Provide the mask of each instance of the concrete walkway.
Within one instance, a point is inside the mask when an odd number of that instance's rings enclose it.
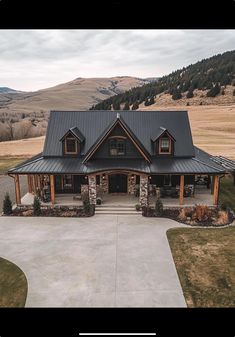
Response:
[[[174,227],[182,227],[182,225],[169,219],[146,218],[138,216],[108,216],[97,215],[90,218],[46,218],[0,217],[0,256],[10,260],[18,265],[25,273],[28,280],[28,294],[26,307],[186,307],[186,305],[166,236],[167,229]]]

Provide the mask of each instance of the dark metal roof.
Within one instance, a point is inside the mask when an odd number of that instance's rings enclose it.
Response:
[[[229,172],[235,172],[235,161],[222,156],[213,156],[212,159],[215,163],[217,163],[221,165]]]
[[[52,157],[43,157],[37,158],[17,166],[16,168],[9,171],[9,173],[34,174],[34,173],[63,174],[86,174],[109,170],[129,170],[151,174],[212,174],[225,173],[225,170],[222,166],[217,164],[212,161],[207,153],[196,148],[196,158],[153,158],[151,163],[149,163],[143,159],[106,159],[100,160],[96,159],[83,163],[83,157],[78,158]]]
[[[175,139],[171,133],[165,128],[163,127],[158,127],[160,128],[153,133],[155,134],[152,134],[151,139],[154,142],[162,135],[166,132],[167,133],[175,140]]]
[[[71,128],[70,128],[60,140],[61,140],[70,132],[81,142],[82,142],[86,139],[85,138],[78,128],[79,127],[73,127]]]
[[[121,118],[150,155],[152,154],[151,135],[156,134],[160,126],[164,126],[175,139],[175,156],[182,157],[190,157],[194,156],[194,149],[187,111],[122,111],[118,111]],[[96,111],[51,111],[43,153],[44,156],[62,156],[62,147],[59,141],[70,128],[77,126],[77,127],[85,138],[84,146],[82,150],[82,155],[85,155],[88,151],[110,125],[117,116],[117,111],[104,111],[100,110]]]

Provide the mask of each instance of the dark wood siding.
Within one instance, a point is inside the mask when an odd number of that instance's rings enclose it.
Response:
[[[142,156],[131,140],[130,140],[125,132],[120,126],[116,126],[112,131],[108,137],[108,138],[104,140],[103,144],[100,145],[100,146],[94,155],[93,158],[120,158],[118,159],[125,158],[142,158]],[[125,141],[126,145],[125,147],[126,151],[126,154],[121,156],[110,156],[109,149],[109,138],[115,136],[117,136],[126,137]]]

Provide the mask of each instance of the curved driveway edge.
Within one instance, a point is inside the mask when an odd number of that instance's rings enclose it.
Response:
[[[169,228],[180,227],[187,227],[172,220],[163,218],[148,218],[132,215],[122,215],[116,216],[110,215],[98,215],[88,218],[0,217],[0,256],[11,260],[24,270],[28,281],[28,295],[25,307],[186,307],[185,301],[168,242],[166,232]]]

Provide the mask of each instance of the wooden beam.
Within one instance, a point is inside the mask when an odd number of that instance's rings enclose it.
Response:
[[[54,179],[54,175],[50,175],[50,185],[51,197],[51,201],[53,205],[55,202],[55,192]]]
[[[180,178],[180,205],[183,205],[184,201],[184,175],[181,175]]]
[[[27,175],[27,179],[28,191],[30,193],[32,193],[31,179],[31,176],[29,175]]]
[[[19,179],[19,175],[15,175],[15,189],[16,199],[16,203],[17,205],[21,204],[21,199],[20,186]]]
[[[213,174],[212,178],[211,187],[211,194],[215,193],[214,192],[214,187],[215,177]]]
[[[214,178],[214,186],[213,201],[215,202],[213,202],[216,207],[218,205],[219,193],[219,177],[217,174]]]

